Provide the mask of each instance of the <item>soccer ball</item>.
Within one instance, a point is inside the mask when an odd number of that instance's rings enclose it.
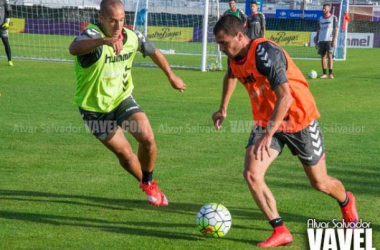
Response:
[[[210,71],[215,71],[216,69],[216,64],[214,63],[209,63],[207,67],[207,70]]]
[[[307,75],[309,79],[316,79],[318,75],[316,71],[315,70],[311,70],[308,74],[309,75]]]
[[[232,220],[230,213],[226,207],[220,204],[215,203],[211,203],[203,206],[200,210],[197,215],[197,226],[199,230],[203,235],[215,237],[222,237],[226,235],[231,228]]]
[[[305,42],[304,47],[309,47],[309,45],[310,44],[306,43]]]

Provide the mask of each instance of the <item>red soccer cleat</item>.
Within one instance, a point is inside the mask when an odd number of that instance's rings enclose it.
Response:
[[[149,184],[140,182],[140,188],[146,193],[148,200],[148,201],[151,205],[158,206],[166,206],[168,205],[168,201],[166,197],[159,188],[157,184],[157,181],[153,181],[153,182]]]
[[[344,221],[344,222],[349,224],[354,223],[356,224],[359,220],[359,217],[357,212],[356,203],[356,199],[354,195],[350,192],[347,192],[347,195],[349,199],[349,203],[344,207],[341,208],[342,213]],[[354,228],[355,226],[353,227],[346,227],[349,228]]]
[[[274,228],[274,232],[272,234],[266,241],[258,243],[258,245],[256,246],[263,248],[270,248],[279,246],[286,245],[290,244],[293,240],[293,238],[291,234],[287,228],[286,229],[285,225],[284,225]]]

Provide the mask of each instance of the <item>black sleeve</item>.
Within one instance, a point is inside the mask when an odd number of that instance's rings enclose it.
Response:
[[[285,55],[281,48],[269,42],[262,42],[257,46],[256,53],[256,63],[258,71],[263,75],[267,77],[267,78],[270,83],[272,91],[279,85],[288,82],[287,74],[286,73],[287,67],[287,63]]]
[[[101,57],[103,48],[104,47],[100,46],[87,54],[78,56],[78,61],[83,68],[87,68],[94,64]],[[82,34],[77,37],[74,41],[79,41],[88,39],[92,39],[101,38],[101,35],[97,30],[93,29],[87,29],[82,32]]]
[[[150,56],[155,52],[156,48],[153,44],[148,38],[138,31],[134,31],[136,34],[138,38],[138,43],[139,43],[138,47],[138,51],[142,53],[144,57],[149,56]]]
[[[334,14],[333,19],[333,29],[334,29],[338,28],[338,19]]]
[[[235,76],[234,76],[230,67],[230,59],[228,59],[227,62],[227,68],[228,66],[227,73],[229,78],[235,78]]]
[[[5,0],[5,18],[10,18],[11,7],[9,1],[10,0]]]
[[[239,13],[241,21],[244,23],[246,22],[248,18],[246,14],[240,10],[239,9]]]
[[[261,23],[261,28],[264,29],[265,29],[266,23],[264,14],[260,13]]]

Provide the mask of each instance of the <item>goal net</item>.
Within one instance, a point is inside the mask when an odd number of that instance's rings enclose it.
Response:
[[[219,4],[219,0],[185,1],[137,0],[134,18],[133,28],[145,34],[163,53],[167,54],[177,67],[195,68],[204,70],[213,70],[222,69],[221,62],[221,55],[215,42],[212,30],[220,15]]]
[[[214,41],[212,30],[219,17],[228,7],[228,1],[208,0],[141,0],[122,0],[125,6],[126,16],[125,27],[138,29],[143,32],[165,53],[171,64],[192,68],[207,70],[217,69],[221,61],[217,45]],[[96,22],[98,18],[100,0],[10,0],[12,8],[10,29],[10,41],[13,57],[45,60],[70,61],[74,58],[68,53],[68,47],[75,37],[91,22]],[[315,48],[314,39],[316,34],[317,18],[322,12],[322,3],[308,0],[283,3],[274,3],[265,0],[262,5],[262,10],[266,17],[266,37],[280,43],[289,53],[294,58],[320,58]],[[380,6],[374,5],[356,5],[348,6],[347,0],[336,0],[332,5],[332,11],[339,19],[338,47],[335,51],[335,59],[346,59],[346,48],[369,48],[380,47],[380,21]],[[150,61],[138,56],[135,61],[143,63]],[[245,4],[240,0],[237,7],[244,10]],[[349,24],[344,17],[347,9],[350,19]]]
[[[202,53],[206,59],[206,64],[213,68],[220,68],[220,54],[213,38],[212,30],[219,16],[219,7],[218,0],[187,1],[183,0],[176,1],[166,0],[122,0],[125,6],[126,16],[125,26],[131,29],[135,28],[145,33],[150,40],[167,55],[173,65],[201,69]],[[69,43],[90,23],[97,22],[98,18],[100,0],[14,0],[10,1],[12,8],[11,16],[10,41],[13,58],[26,58],[44,60],[73,60],[72,56],[68,52]],[[150,61],[137,56],[136,61],[141,63]],[[207,26],[203,25],[207,19]],[[204,40],[207,46],[203,47]],[[205,27],[208,32],[203,32]]]
[[[12,53],[12,57],[17,58],[64,61],[73,60],[72,56],[68,53],[68,48],[74,37],[78,35],[88,23],[96,20],[99,12],[98,7],[99,5],[89,1],[79,0],[15,0],[10,2],[12,7],[11,16],[11,21],[9,31],[9,37]]]

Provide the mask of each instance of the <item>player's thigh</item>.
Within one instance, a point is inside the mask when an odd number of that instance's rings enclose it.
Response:
[[[113,112],[107,113],[102,113],[83,110],[83,109],[79,108],[79,111],[84,122],[89,131],[98,139],[102,141],[106,140],[114,135],[117,130],[118,126],[116,121],[114,118],[114,114]]]
[[[324,181],[327,180],[328,177],[326,163],[325,159],[323,158],[313,166],[307,165],[303,165],[304,170],[309,179],[312,183],[319,183]]]
[[[265,152],[263,155],[264,158],[262,160],[261,155],[256,156],[254,153],[255,145],[265,134],[265,128],[256,126],[252,131],[250,136],[246,147],[245,162],[244,166],[245,170],[251,173],[259,176],[263,176],[270,165],[273,161],[282,151],[284,145],[280,139],[278,138],[276,133],[273,135],[269,150],[269,155]],[[258,154],[262,154],[259,151]]]
[[[326,43],[326,50],[328,54],[329,52],[329,56],[333,54],[332,53],[334,52],[334,47],[332,46],[332,42],[330,41]]]
[[[279,151],[276,149],[271,148],[269,149],[270,157],[268,154],[264,154],[264,158],[262,159],[258,158],[254,153],[255,146],[253,145],[248,147],[247,147],[245,156],[244,171],[250,173],[250,175],[254,176],[261,179],[263,178],[267,170],[271,164],[277,157],[279,155]]]
[[[125,129],[139,142],[154,141],[154,134],[152,129],[148,118],[145,113],[141,112],[139,112],[134,114],[128,118],[127,123],[128,125],[123,129]]]
[[[106,139],[104,140],[98,140],[101,142],[109,149],[116,154],[130,155],[134,152],[132,152],[132,148],[130,144],[126,138],[123,131],[120,127],[118,127],[115,132],[111,133],[108,134]]]
[[[326,54],[326,42],[322,41],[323,42],[319,42],[318,45],[318,54],[320,54],[323,58]]]

